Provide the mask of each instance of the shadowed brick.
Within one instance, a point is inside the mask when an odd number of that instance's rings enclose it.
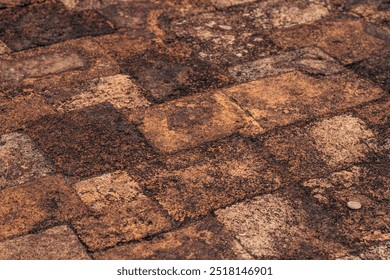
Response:
[[[225,96],[218,93],[216,94],[205,93],[205,94],[184,98],[153,107],[147,110],[142,121],[141,130],[144,135],[153,146],[163,152],[173,152],[193,147],[199,144],[210,141],[230,135],[253,124],[250,118],[248,118],[240,108],[233,103]]]
[[[57,223],[67,221],[84,214],[85,209],[77,195],[71,188],[67,186],[64,179],[60,176],[49,176],[18,186],[8,188],[0,191],[0,198],[2,202],[0,206],[0,225],[2,230],[0,232],[0,240],[19,235],[28,233],[34,230],[45,228]]]
[[[212,218],[208,218],[191,226],[181,229],[162,234],[149,241],[142,241],[138,243],[120,246],[103,252],[94,254],[94,258],[99,259],[136,259],[159,260],[163,259],[174,260],[190,260],[199,259],[203,260],[224,259],[245,259],[242,256],[243,249],[240,250],[239,246],[235,241],[223,227],[222,225]],[[247,258],[251,258],[246,254]]]
[[[35,47],[50,45],[59,42],[80,37],[89,36],[94,36],[113,32],[113,29],[103,16],[94,11],[74,12],[69,12],[61,5],[52,1],[36,5],[32,5],[24,8],[18,8],[0,11],[0,39],[4,41],[13,51],[19,51]]]
[[[166,219],[157,205],[144,195],[136,182],[124,172],[115,172],[75,183],[74,187],[81,199],[92,212],[91,215],[80,219],[74,222],[75,229],[82,239],[91,250],[96,250],[115,245],[118,243],[142,238],[150,234],[157,233],[171,226],[170,222]]]
[[[295,71],[274,77],[270,77],[256,81],[221,90],[221,92],[233,98],[239,105],[250,113],[263,128],[267,129],[271,129],[277,126],[283,126],[295,121],[320,115],[334,111],[354,106],[381,97],[383,93],[380,88],[375,87],[370,83],[359,79],[350,72],[343,74],[328,76],[312,77]]]
[[[320,48],[329,54],[335,57],[343,63],[348,64],[368,58],[372,55],[382,50],[385,45],[385,41],[372,35],[361,20],[344,19],[346,20],[321,22],[321,24],[300,26],[275,32],[271,36],[272,40],[279,46],[284,48],[295,47],[302,47],[314,45]]]
[[[46,176],[52,172],[52,168],[44,158],[42,154],[36,149],[35,145],[28,136],[20,133],[11,133],[0,136],[0,189],[10,186],[21,184],[37,178]]]
[[[78,240],[73,231],[66,226],[59,226],[47,230],[37,234],[32,234],[6,241],[0,243],[0,259],[7,260],[73,260],[71,259],[77,260],[90,259],[90,258],[83,247]]]
[[[55,166],[65,174],[69,176],[89,176],[102,173],[116,169],[120,169],[131,164],[147,159],[153,155],[150,149],[143,140],[134,126],[129,123],[109,104],[105,103],[94,106],[88,107],[84,109],[72,111],[63,115],[49,116],[43,118],[31,124],[28,129],[28,133],[38,144],[41,150],[54,162]]]

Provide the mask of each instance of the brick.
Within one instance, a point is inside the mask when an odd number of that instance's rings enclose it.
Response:
[[[65,222],[80,216],[84,213],[85,209],[75,192],[69,187],[61,176],[48,176],[24,184],[19,186],[11,187],[0,191],[0,196],[2,203],[0,207],[0,224],[2,229],[0,233],[0,240],[29,233],[33,231],[46,228],[58,223]]]
[[[298,71],[314,75],[324,75],[326,76],[336,74],[344,71],[347,69],[342,67],[339,63],[319,49],[308,47],[301,49],[265,58],[234,66],[229,68],[229,74],[233,77],[240,83],[243,83],[260,79],[265,77],[274,76],[289,72]]]
[[[11,99],[5,98],[0,98],[0,110],[2,117],[0,121],[0,134],[8,133],[24,127],[26,123],[36,120],[41,117],[50,114],[54,113],[54,111],[46,102],[42,97],[36,94],[32,94],[27,96],[18,96]]]
[[[357,162],[368,161],[378,150],[378,146],[376,136],[373,131],[367,128],[365,123],[359,119],[348,115],[342,115],[320,121],[301,127],[290,127],[270,134],[264,142],[263,150],[271,155],[277,163],[286,165],[290,173],[291,178],[304,178],[320,176],[337,168],[347,167]]]
[[[370,79],[377,84],[382,87],[385,91],[390,92],[390,65],[388,62],[390,59],[390,50],[388,49],[378,53],[378,54],[371,57],[366,60],[353,64],[351,68],[360,75],[368,79]]]
[[[157,233],[171,227],[170,223],[156,204],[143,194],[137,183],[124,172],[115,172],[77,182],[74,187],[81,199],[93,214],[82,218],[74,222],[74,225],[77,233],[90,250],[98,250],[115,245],[120,242],[124,242],[139,239],[151,234]]]
[[[136,128],[125,120],[123,116],[110,105],[106,103],[101,104],[69,112],[63,115],[53,115],[44,117],[37,121],[29,124],[27,132],[30,136],[60,171],[69,176],[79,176],[83,177],[100,174],[123,168],[127,166],[148,159],[154,155],[148,145],[144,142]]]
[[[72,83],[86,79],[90,79],[118,74],[119,68],[115,61],[95,42],[87,38],[82,39],[72,40],[47,47],[4,55],[0,57],[0,80],[3,82],[0,88],[4,88],[5,93],[15,91],[15,89],[31,92],[30,87],[39,92],[41,92],[56,86],[61,86],[65,87]]]
[[[113,32],[114,30],[103,16],[94,11],[72,12],[68,12],[63,6],[51,1],[44,3],[35,5],[31,5],[21,9],[10,9],[1,12],[0,29],[4,30],[0,35],[0,39],[4,41],[13,51],[19,51],[40,46],[44,46],[80,37],[90,36],[94,36]]]
[[[11,133],[0,136],[0,189],[15,185],[22,184],[28,181],[41,177],[47,176],[52,172],[52,168],[41,153],[37,149],[35,145],[27,135],[20,133]]]
[[[85,260],[90,258],[83,247],[78,240],[73,231],[66,226],[59,226],[47,230],[40,233],[27,235],[0,243],[0,259],[7,260]]]
[[[266,130],[272,129],[277,126],[283,126],[296,121],[321,115],[338,110],[345,109],[381,97],[383,93],[380,88],[375,87],[370,83],[360,79],[349,72],[336,75],[315,77],[304,74],[298,71],[294,71],[273,77],[270,77],[221,90],[220,92],[234,99],[243,109],[247,110],[260,125]]]
[[[252,124],[251,119],[246,116],[242,110],[223,95],[218,93],[212,94],[208,93],[180,99],[152,107],[146,111],[142,121],[141,130],[152,146],[163,152],[173,152],[194,147],[200,144],[228,136]]]
[[[95,253],[93,258],[100,259],[130,259],[159,260],[163,259],[176,260],[189,260],[200,259],[204,260],[227,259],[237,259],[239,253],[233,238],[229,234],[222,225],[212,218],[208,218],[188,227],[162,234],[149,241],[142,241],[137,243],[120,246],[108,250],[104,252]]]
[[[232,232],[246,250],[259,259],[323,259],[328,258],[328,254],[332,253],[335,249],[346,252],[344,248],[338,244],[327,243],[323,240],[321,240],[320,235],[313,230],[308,225],[308,216],[303,208],[301,203],[290,200],[282,194],[277,193],[260,196],[244,202],[233,205],[227,208],[216,211],[217,218],[228,230]]]
[[[111,103],[115,108],[131,110],[146,107],[150,104],[141,93],[141,89],[131,80],[129,76],[119,74],[112,76],[104,77],[73,84],[69,87],[54,88],[44,92],[43,94],[58,112],[66,112],[83,108],[105,102]]]
[[[136,174],[140,175],[145,179],[139,181],[143,188],[161,204],[171,217],[180,222],[205,216],[212,211],[248,197],[278,188],[282,183],[282,173],[274,166],[269,165],[264,157],[259,156],[254,148],[238,138],[224,140],[207,146],[202,146],[196,149],[186,152],[161,158],[159,163],[149,172],[148,168],[139,170]]]
[[[279,46],[285,48],[294,47],[317,46],[329,54],[335,57],[344,64],[348,64],[362,60],[370,57],[377,52],[381,51],[385,45],[384,40],[378,38],[368,29],[367,29],[363,21],[351,19],[346,19],[337,21],[328,21],[322,22],[316,25],[309,25],[301,26],[275,32],[271,35],[271,39]]]
[[[175,57],[167,53],[161,53],[154,50],[150,50],[139,54],[124,61],[122,67],[126,73],[130,74],[143,88],[150,92],[151,96],[158,101],[163,101],[192,93],[200,92],[204,90],[223,86],[229,81],[227,76],[218,68],[202,61],[198,59],[186,58],[181,58]],[[164,51],[169,52],[169,50]]]

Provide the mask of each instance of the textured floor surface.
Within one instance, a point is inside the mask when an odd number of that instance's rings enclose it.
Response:
[[[262,0],[0,0],[0,259],[390,259],[390,1],[348,0]]]

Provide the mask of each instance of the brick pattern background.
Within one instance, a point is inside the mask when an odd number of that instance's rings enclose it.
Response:
[[[258,0],[133,0],[20,0],[16,1],[0,0],[0,259],[390,259],[390,93],[390,6],[387,1]],[[363,208],[354,211],[346,206],[349,201],[359,201]]]

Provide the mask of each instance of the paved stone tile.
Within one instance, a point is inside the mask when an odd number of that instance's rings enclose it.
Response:
[[[282,173],[276,167],[268,165],[266,159],[258,155],[253,147],[238,138],[234,137],[213,144],[201,146],[197,149],[178,154],[161,157],[160,162],[150,168],[138,169],[135,176],[142,176],[144,179],[137,179],[145,190],[159,202],[163,207],[176,221],[180,222],[206,215],[211,211],[225,206],[242,199],[280,187],[282,183],[281,177]]]
[[[144,142],[136,128],[125,120],[120,113],[115,110],[111,105],[105,103],[74,111],[61,115],[46,116],[37,121],[30,124],[27,132],[40,148],[54,163],[58,170],[69,176],[89,176],[103,173],[124,167],[151,157],[152,153],[148,145]]]
[[[358,166],[354,166],[348,169],[332,173],[328,176],[320,178],[307,180],[302,185],[309,191],[311,196],[325,209],[321,212],[312,212],[312,222],[322,220],[327,221],[329,217],[333,217],[328,223],[325,221],[321,229],[324,235],[328,235],[332,231],[339,237],[341,242],[348,245],[352,250],[358,250],[364,248],[368,245],[383,241],[389,240],[390,236],[388,228],[390,214],[388,203],[390,197],[389,186],[390,181],[388,164],[374,164],[366,167]],[[357,201],[361,203],[362,208],[358,210],[352,210],[347,207],[348,201]],[[334,223],[333,227],[329,226],[329,223]]]
[[[0,127],[0,135],[11,132],[24,127],[27,122],[36,120],[41,117],[54,112],[54,111],[45,101],[42,97],[36,94],[32,94],[27,96],[21,96],[15,97],[11,99],[5,98],[0,97],[0,110],[1,114]]]
[[[253,60],[260,57],[264,57],[274,53],[278,50],[267,37],[264,31],[254,26],[253,17],[244,17],[242,12],[217,11],[219,12],[197,14],[181,18],[173,19],[168,30],[188,42],[198,55],[199,58],[213,63],[231,66]]]
[[[162,234],[149,241],[143,241],[136,243],[116,247],[103,252],[96,253],[92,256],[97,259],[154,259],[159,260],[163,259],[188,260],[201,259],[205,260],[220,259],[236,259],[240,256],[236,252],[236,244],[234,240],[224,228],[222,225],[212,218],[207,218],[188,227]]]
[[[348,64],[369,58],[374,54],[382,50],[385,45],[384,40],[374,36],[375,34],[368,29],[362,21],[354,19],[345,19],[337,21],[327,21],[319,23],[316,25],[308,25],[295,27],[275,32],[271,35],[271,39],[279,46],[285,48],[294,47],[317,46],[343,63]]]
[[[0,55],[11,52],[11,51],[5,43],[0,40]]]
[[[327,258],[329,253],[336,249],[344,252],[344,247],[338,244],[326,243],[319,234],[307,226],[309,217],[302,206],[302,202],[296,201],[292,201],[281,193],[276,194],[269,194],[257,197],[251,200],[236,204],[230,207],[216,211],[217,219],[223,223],[227,229],[233,232],[235,236],[240,242],[246,250],[259,259],[322,259]]]
[[[390,99],[383,99],[377,102],[373,103],[372,103],[363,107],[356,109],[355,110],[360,118],[369,123],[373,125],[384,126],[388,125],[390,122]]]
[[[389,3],[385,1],[381,0],[375,0],[373,1],[353,1],[350,11],[363,17],[367,21],[375,24],[379,26],[389,33],[390,31],[389,16],[390,18],[390,10]]]
[[[98,250],[115,245],[118,243],[142,238],[148,235],[157,233],[171,227],[170,223],[156,204],[144,195],[136,182],[124,172],[118,171],[78,182],[73,186],[82,200],[93,213],[92,215],[84,217],[74,222],[75,229],[90,250]]]
[[[67,186],[65,180],[59,175],[57,176],[49,176],[29,182],[19,186],[9,187],[0,191],[0,198],[2,202],[0,206],[0,225],[2,230],[0,232],[0,240],[29,233],[33,231],[49,227],[54,224],[67,221],[80,216],[86,211],[76,193],[71,188]]]
[[[39,91],[43,91],[61,85],[65,87],[72,83],[86,79],[91,79],[104,76],[114,75],[119,73],[119,68],[115,61],[96,43],[88,38],[72,40],[47,47],[4,55],[0,57],[0,79],[2,82],[0,88],[11,89],[11,93],[15,91],[19,91],[24,88],[33,88]],[[32,90],[25,90],[29,92]]]
[[[315,75],[333,75],[345,71],[346,69],[324,52],[317,48],[309,47],[265,58],[234,66],[229,68],[229,74],[239,82],[242,83],[255,80],[266,77],[279,75],[285,73],[296,71],[300,71],[304,73]]]
[[[28,136],[21,133],[12,133],[8,134],[0,135],[0,189],[15,185],[21,184],[40,177],[46,176],[52,172],[52,168],[44,158],[42,154],[36,149],[35,145]]]
[[[36,234],[27,235],[0,243],[0,259],[7,260],[81,260],[90,259],[90,258],[83,247],[78,240],[73,231],[66,226],[58,226]]]
[[[111,103],[115,108],[131,110],[138,108],[148,107],[149,103],[141,93],[141,89],[126,75],[119,74],[112,76],[104,77],[72,84],[70,87],[62,88],[64,87],[54,88],[44,92],[43,94],[58,112],[65,112],[83,108],[105,102]]]
[[[87,36],[94,36],[113,32],[114,30],[103,16],[94,11],[76,12],[71,13],[58,3],[50,1],[45,3],[30,6],[20,9],[8,9],[0,12],[0,30],[4,30],[0,34],[0,39],[4,41],[13,51],[19,51],[31,48],[48,45],[75,38]]]
[[[355,64],[350,67],[360,75],[368,79],[370,79],[379,85],[385,90],[390,93],[390,62],[389,64],[390,58],[390,49],[387,49],[368,59]]]
[[[204,94],[188,97],[155,106],[147,110],[142,121],[141,130],[152,146],[163,152],[173,152],[194,147],[200,144],[228,136],[239,131],[242,128],[252,125],[253,123],[238,106],[233,103],[225,96],[218,93],[213,94],[205,93]]]
[[[168,99],[201,91],[205,89],[222,86],[228,82],[228,77],[224,75],[219,69],[200,60],[196,59],[182,59],[174,57],[164,53],[162,54],[154,50],[145,52],[130,58],[129,60],[123,63],[123,68],[125,72],[130,74],[144,89],[148,90],[153,97],[158,101],[162,101]]]
[[[365,123],[359,119],[348,115],[341,115],[314,123],[301,128],[297,127],[292,127],[271,133],[264,142],[263,150],[268,151],[275,161],[286,165],[291,174],[290,176],[300,178],[315,177],[334,169],[349,166],[356,162],[365,161],[378,151],[377,139],[373,131],[367,128]]]
[[[221,92],[234,99],[241,107],[249,112],[258,122],[263,129],[271,129],[277,126],[281,126],[286,125],[295,121],[325,114],[333,111],[355,106],[361,103],[376,99],[383,95],[383,93],[380,88],[375,87],[370,83],[360,79],[349,72],[336,75],[313,77],[302,73],[298,71],[294,71],[273,77],[270,77],[221,90]]]

